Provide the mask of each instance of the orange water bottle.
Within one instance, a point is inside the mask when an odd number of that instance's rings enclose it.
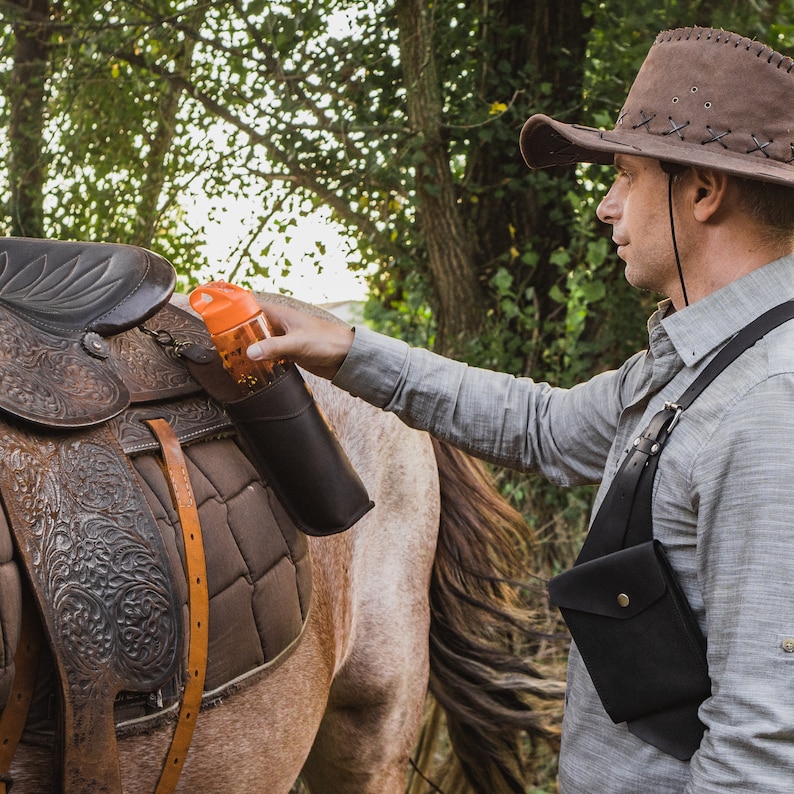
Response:
[[[268,321],[250,291],[219,280],[198,287],[189,295],[192,308],[201,315],[224,365],[238,388],[232,388],[214,355],[205,362],[190,362],[190,372],[214,399],[221,403],[242,439],[250,460],[273,490],[286,513],[298,528],[310,535],[322,536],[344,531],[352,526],[374,506],[364,485],[296,366],[284,359],[276,361],[251,361],[246,354],[248,346],[272,335]]]
[[[251,292],[239,286],[222,281],[216,281],[200,286],[191,293],[189,298],[192,308],[200,314],[221,357],[223,365],[237,385],[242,396],[254,393],[284,373],[286,364],[285,360],[269,361],[264,360],[254,361],[247,357],[246,350],[253,343],[272,336],[272,331],[268,321]]]

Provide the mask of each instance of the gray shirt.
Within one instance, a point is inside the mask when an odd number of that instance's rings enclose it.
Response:
[[[707,639],[712,692],[699,711],[707,731],[691,762],[681,762],[642,742],[606,716],[575,646],[570,653],[559,779],[563,794],[626,793],[791,792],[794,779],[794,513],[794,321],[772,331],[729,368],[686,411],[664,450],[655,480],[652,510],[655,536],[662,541]],[[334,383],[483,459],[520,470],[536,470],[558,484],[601,483],[595,502],[597,508],[631,442],[666,401],[676,399],[724,344],[747,323],[771,307],[794,298],[794,257],[787,257],[755,271],[681,311],[672,314],[666,301],[649,320],[649,349],[630,358],[623,366],[568,390],[467,366],[358,327],[353,346]]]

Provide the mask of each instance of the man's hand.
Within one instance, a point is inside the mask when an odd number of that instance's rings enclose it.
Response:
[[[273,328],[274,337],[255,343],[248,348],[247,355],[254,360],[268,359],[273,360],[287,358],[312,373],[331,380],[344,360],[352,344],[354,333],[351,327],[328,321],[281,305],[267,303],[263,308]]]

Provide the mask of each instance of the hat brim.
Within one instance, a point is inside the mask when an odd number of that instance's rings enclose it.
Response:
[[[793,185],[792,165],[770,160],[749,161],[746,155],[706,149],[696,143],[687,145],[662,136],[646,134],[637,131],[603,130],[581,125],[562,123],[543,114],[535,114],[525,122],[520,135],[520,147],[523,158],[529,167],[535,169],[580,163],[613,164],[616,153],[651,158],[666,162],[713,169],[749,179],[788,185]]]

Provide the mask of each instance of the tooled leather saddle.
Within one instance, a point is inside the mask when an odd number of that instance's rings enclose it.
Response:
[[[0,706],[10,715],[22,671],[13,659],[31,645],[19,636],[27,593],[46,640],[24,735],[51,737],[61,752],[61,786],[68,791],[121,791],[115,735],[144,730],[156,720],[180,720],[179,703],[201,665],[202,701],[213,701],[256,676],[287,654],[300,634],[307,615],[311,586],[307,543],[237,441],[228,417],[191,376],[183,361],[208,355],[209,343],[202,324],[169,304],[176,278],[170,263],[151,252],[131,246],[8,238],[0,241],[0,496]],[[202,526],[212,565],[204,577],[191,574],[192,545]],[[209,620],[191,620],[194,579],[206,581]],[[226,633],[236,638],[233,656],[223,654]],[[180,769],[188,748],[178,747]]]

